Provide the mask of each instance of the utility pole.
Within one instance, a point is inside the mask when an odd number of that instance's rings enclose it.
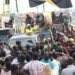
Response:
[[[45,3],[43,3],[43,12],[45,12]]]
[[[15,0],[16,5],[16,9],[17,13],[19,13],[18,6],[18,2],[19,1]]]

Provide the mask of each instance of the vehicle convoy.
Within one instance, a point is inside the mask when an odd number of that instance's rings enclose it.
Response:
[[[35,35],[31,35],[19,34],[20,35],[15,35],[10,38],[9,40],[9,44],[11,47],[15,45],[16,45],[16,41],[20,41],[22,46],[25,47],[27,46],[25,45],[35,46],[37,41],[38,41],[39,37],[38,39],[38,35],[34,34]]]
[[[52,37],[49,35],[51,35],[49,31],[42,30],[42,31],[37,32],[39,33],[27,34],[20,34],[16,35],[18,34],[11,36],[13,37],[9,38],[9,45],[12,46],[16,45],[16,41],[20,41],[22,46],[25,47],[27,46],[25,45],[35,46],[37,41],[43,40],[45,37],[46,39]]]
[[[0,27],[0,41],[3,42],[8,43],[9,38],[14,35],[14,28],[5,28],[1,29]]]

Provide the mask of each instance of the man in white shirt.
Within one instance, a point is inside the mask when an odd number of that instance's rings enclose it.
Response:
[[[42,75],[43,65],[44,65],[46,64],[39,61],[38,60],[38,55],[39,54],[35,53],[33,55],[33,60],[31,61],[23,67],[24,70],[28,70],[30,74],[31,75]]]
[[[73,58],[69,57],[71,58],[68,58],[67,63],[68,64],[67,68],[63,69],[61,73],[61,75],[73,75],[73,74],[75,71],[75,66],[73,64]]]

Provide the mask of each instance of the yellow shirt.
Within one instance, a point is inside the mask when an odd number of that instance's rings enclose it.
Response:
[[[31,29],[26,29],[26,33],[32,33],[34,31]]]

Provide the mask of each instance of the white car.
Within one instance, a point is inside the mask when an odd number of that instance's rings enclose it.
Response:
[[[9,40],[9,44],[11,47],[15,45],[16,45],[16,41],[20,41],[22,46],[25,47],[27,46],[25,45],[35,46],[37,41],[38,41],[38,35],[27,35],[21,34],[23,35],[16,35],[12,36]]]

